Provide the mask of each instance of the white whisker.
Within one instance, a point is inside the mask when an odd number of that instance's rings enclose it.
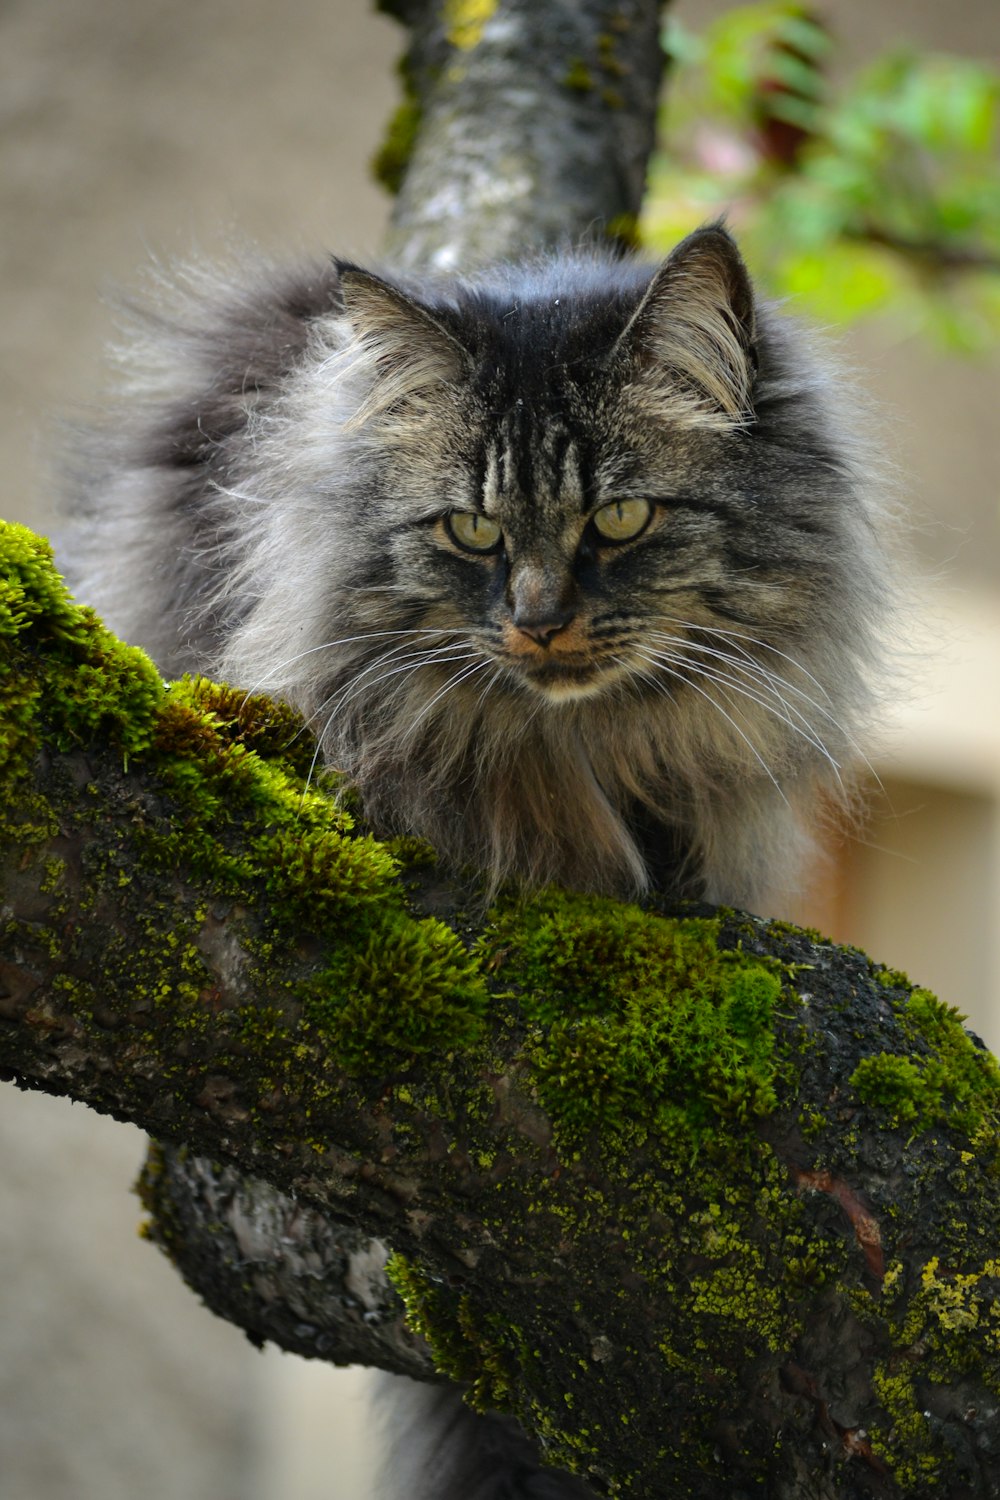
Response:
[[[326,724],[327,729],[333,718],[362,692],[374,692],[383,683],[399,675],[409,675],[425,666],[459,663],[472,659],[477,653],[470,651],[471,642],[465,641],[450,646],[436,647],[400,656],[398,650],[384,654],[354,676],[337,694],[328,696],[310,717],[310,722],[328,709]],[[389,669],[369,681],[365,681],[369,675],[390,664]]]
[[[416,729],[440,700],[462,683],[491,664],[487,658],[477,657],[472,663],[446,682],[424,707],[407,728],[403,736],[404,741],[411,738]]]
[[[709,702],[730,725],[745,744],[775,788],[782,801],[788,806],[788,799],[773,772],[749,736],[736,722],[723,706],[695,681],[669,665],[666,659],[652,656],[641,650],[638,654],[652,665],[685,683]],[[640,674],[647,676],[647,680],[653,682],[656,680],[647,674]]]
[[[670,622],[680,625],[686,630],[697,631],[719,636],[728,640],[746,642],[779,657],[791,665],[813,684],[826,699],[830,702],[830,695],[816,677],[797,660],[769,642],[748,634],[717,625],[707,625],[690,622],[674,617],[661,616]]]
[[[840,767],[826,746],[803,717],[797,710],[792,710],[801,721],[797,724],[788,712],[781,712],[774,702],[733,679],[724,673],[705,666],[684,655],[666,655],[663,660],[715,684],[723,690],[729,689],[756,704],[788,727],[791,731],[811,744],[829,764],[836,778],[840,781]],[[660,661],[661,653],[653,651],[650,655]],[[779,704],[788,709],[780,695],[776,694]]]
[[[672,644],[681,644],[702,654],[715,656],[737,669],[750,673],[770,684],[778,684],[800,699],[833,723],[837,723],[830,711],[790,680],[753,657],[750,653],[739,647],[734,647],[729,650],[720,650],[696,639],[654,631],[649,633],[651,638],[660,639]],[[780,653],[789,663],[811,680],[811,675],[790,657]],[[677,620],[677,624],[685,631],[704,627],[689,626],[687,622]],[[730,650],[736,650],[739,655],[733,656]]]
[[[293,664],[317,653],[336,649],[343,646],[381,638],[458,634],[457,628],[447,628],[422,627],[410,629],[372,631],[336,638],[293,654],[275,664],[247,690],[247,698],[260,690],[271,680]]]
[[[800,717],[800,712],[784,698],[782,690],[798,698],[831,726],[880,788],[881,782],[877,771],[851,731],[827,708],[786,677],[760,662],[736,641],[743,641],[756,645],[788,662],[793,669],[817,687],[828,703],[832,702],[829,694],[801,662],[770,644],[755,637],[718,626],[706,626],[674,617],[661,616],[676,624],[685,631],[696,631],[718,636],[740,654],[737,662],[728,657],[727,651],[719,655],[739,671],[739,663],[745,663],[745,669],[760,680],[760,685],[780,699],[788,710]],[[714,649],[697,640],[685,638],[684,645],[700,652],[710,653]],[[676,637],[652,632],[653,636],[674,645],[680,644]],[[819,733],[802,712],[801,719],[811,731]]]
[[[411,642],[398,642],[392,649],[378,657],[354,677],[337,693],[330,695],[313,711],[307,722],[311,725],[322,714],[326,714],[322,730],[316,732],[317,742],[306,781],[306,789],[311,782],[320,752],[334,719],[347,705],[362,692],[374,692],[382,683],[401,674],[407,676],[429,665],[446,665],[468,661],[476,654],[467,649],[473,644],[469,641],[457,642],[452,645],[427,648],[402,657],[398,654]],[[389,668],[370,681],[363,681],[373,672],[385,667]]]
[[[802,709],[788,702],[782,689],[798,697],[818,714],[840,731],[841,726],[830,712],[783,677],[743,654],[735,658],[728,653],[709,646],[702,642],[660,632],[651,631],[648,639],[656,640],[681,650],[688,661],[690,652],[696,652],[699,658],[703,656],[710,657],[724,669],[728,668],[750,679],[758,691],[765,692],[780,702],[787,712],[812,730],[813,727]]]

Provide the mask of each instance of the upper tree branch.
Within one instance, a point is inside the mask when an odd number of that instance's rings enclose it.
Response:
[[[657,0],[576,0],[572,3],[540,4],[535,0],[495,0],[491,3],[387,3],[382,3],[411,26],[411,43],[403,70],[409,93],[403,114],[415,136],[395,210],[387,247],[396,264],[468,271],[479,263],[590,237],[631,238],[643,195],[663,61]]]

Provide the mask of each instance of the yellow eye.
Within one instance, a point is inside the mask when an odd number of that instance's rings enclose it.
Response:
[[[498,550],[502,541],[502,531],[497,523],[478,513],[462,511],[452,511],[444,519],[444,526],[451,540],[463,550],[484,555]]]
[[[652,504],[646,499],[636,498],[614,501],[598,509],[592,517],[592,523],[601,540],[612,543],[625,542],[636,538],[645,530],[651,519],[653,512]]]

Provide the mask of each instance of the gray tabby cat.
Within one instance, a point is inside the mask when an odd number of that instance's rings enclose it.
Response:
[[[552,882],[628,896],[650,889],[759,909],[794,882],[819,804],[843,801],[844,771],[866,713],[884,585],[879,506],[849,409],[800,334],[756,300],[737,248],[721,226],[695,232],[658,268],[583,252],[494,269],[467,280],[378,276],[344,263],[320,263],[286,274],[250,269],[240,281],[190,277],[164,313],[147,318],[132,347],[121,414],[84,457],[77,508],[87,513],[80,591],[121,635],[148,648],[167,674],[199,669],[291,700],[315,727],[326,762],[350,773],[376,829],[423,834],[447,861],[478,867],[490,884]],[[438,1471],[425,1493],[408,1479],[408,1497],[579,1496],[577,1482],[539,1475],[532,1452],[501,1424],[484,1428],[454,1412],[442,1419],[462,1441],[437,1451]]]

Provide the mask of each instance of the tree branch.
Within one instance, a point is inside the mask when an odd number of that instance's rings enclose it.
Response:
[[[286,1351],[340,1365],[364,1364],[425,1381],[436,1378],[432,1355],[425,1341],[406,1328],[404,1304],[385,1274],[388,1250],[356,1227],[334,1221],[326,1213],[224,1163],[193,1155],[187,1147],[153,1144],[139,1182],[140,1197],[151,1215],[146,1230],[213,1312],[246,1330],[254,1343],[274,1342]]]
[[[842,232],[846,239],[891,250],[902,259],[932,273],[946,274],[971,271],[1000,272],[1000,256],[987,248],[973,244],[949,243],[943,239],[921,238],[899,234],[867,220],[856,227],[847,227]]]
[[[477,264],[586,238],[608,238],[633,243],[653,138],[663,56],[659,43],[659,5],[653,0],[577,0],[571,5],[538,4],[535,0],[497,0],[491,4],[387,3],[382,6],[411,26],[411,43],[402,69],[408,93],[394,126],[405,169],[386,249],[397,266],[470,270]]]
[[[165,689],[142,654],[118,645],[60,592],[42,546],[11,526],[3,530],[3,951],[0,969],[0,1067],[20,1084],[63,1092],[232,1165],[392,1243],[411,1328],[431,1347],[437,1368],[469,1385],[478,1403],[510,1410],[545,1442],[550,1457],[610,1493],[718,1495],[720,1486],[763,1485],[776,1500],[808,1495],[997,1495],[999,1357],[996,1324],[1000,1082],[996,1065],[943,1005],[857,954],[739,914],[647,910],[553,892],[484,911],[474,886],[445,881],[421,845],[378,846],[323,792],[303,789],[304,748],[288,710],[200,682]],[[420,1368],[421,1344],[387,1332],[382,1363]],[[202,1191],[239,1200],[239,1184],[220,1167]],[[254,1222],[244,1223],[241,1255],[253,1260]]]

